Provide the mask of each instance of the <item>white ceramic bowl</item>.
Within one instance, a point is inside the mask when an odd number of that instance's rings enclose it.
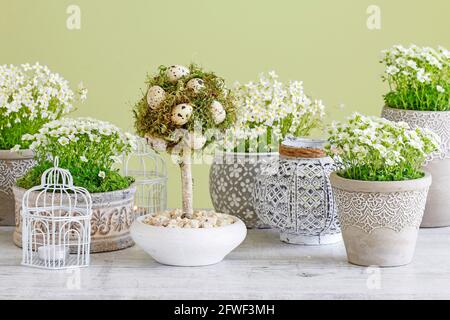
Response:
[[[156,227],[146,224],[142,222],[147,216],[141,216],[135,221],[131,227],[131,235],[135,243],[161,264],[176,266],[202,266],[216,264],[223,260],[225,256],[241,244],[246,237],[247,231],[245,224],[239,219],[233,224],[222,227],[214,228],[201,228],[197,229]]]

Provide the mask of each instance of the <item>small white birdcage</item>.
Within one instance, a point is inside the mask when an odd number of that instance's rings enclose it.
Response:
[[[61,269],[88,266],[90,257],[90,221],[92,213],[92,198],[86,189],[74,186],[72,177],[69,171],[58,167],[58,158],[54,159],[54,167],[47,170],[43,173],[40,186],[33,187],[24,194],[22,201],[22,232],[23,256],[22,265],[51,269]]]
[[[131,154],[124,156],[123,167],[123,175],[134,177],[136,186],[135,203],[134,210],[137,217],[148,214],[151,214],[167,210],[167,170],[165,161],[162,157],[149,147],[145,139],[139,139],[136,150]]]

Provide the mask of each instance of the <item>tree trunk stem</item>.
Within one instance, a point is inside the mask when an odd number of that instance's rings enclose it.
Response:
[[[192,174],[191,153],[191,149],[188,147],[184,147],[182,153],[182,157],[180,165],[181,172],[182,186],[182,207],[184,216],[188,218],[192,218],[193,214],[193,183]]]

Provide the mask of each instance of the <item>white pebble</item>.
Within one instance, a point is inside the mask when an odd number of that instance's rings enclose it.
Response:
[[[194,212],[191,219],[184,217],[183,213],[181,209],[174,210],[159,213],[153,216],[147,217],[143,222],[152,226],[172,228],[214,228],[221,227],[235,223],[237,221],[235,217],[229,215],[218,213],[211,211],[202,210]]]

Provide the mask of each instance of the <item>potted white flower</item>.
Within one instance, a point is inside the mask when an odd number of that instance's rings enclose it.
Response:
[[[368,266],[380,266],[384,267],[405,265],[412,261],[419,227],[422,219],[429,187],[432,179],[430,174],[421,170],[427,156],[439,149],[439,137],[429,130],[420,128],[412,129],[405,122],[396,123],[384,119],[354,114],[344,123],[335,122],[330,130],[328,153],[334,158],[339,170],[331,175],[331,182],[349,262],[357,265]]]
[[[68,82],[58,74],[50,71],[48,67],[37,64],[32,65],[24,64],[19,66],[5,65],[0,65],[0,204],[0,225],[14,225],[14,199],[12,188],[16,180],[22,176],[34,163],[32,153],[29,149],[29,142],[20,140],[23,134],[34,134],[46,123],[58,118],[72,110],[76,95],[70,88]],[[81,100],[85,99],[88,90],[80,87],[78,91]]]
[[[171,67],[160,66],[158,74],[148,77],[148,89],[134,109],[137,133],[148,139],[149,143],[156,151],[168,151],[180,166],[182,183],[182,208],[139,217],[131,228],[134,241],[156,260],[162,264],[178,266],[198,266],[218,263],[244,240],[246,233],[245,225],[241,220],[230,215],[219,212],[200,210],[194,211],[193,200],[193,185],[191,168],[193,155],[202,150],[235,120],[235,110],[229,91],[225,86],[224,80],[213,73],[204,71],[195,65],[185,66],[176,65]]]
[[[120,161],[120,157],[134,149],[136,142],[136,137],[127,133],[123,133],[120,129],[110,123],[88,118],[63,118],[45,124],[35,135],[27,134],[23,136],[23,141],[30,143],[30,149],[34,151],[37,164],[30,171],[17,181],[17,186],[13,187],[16,200],[16,218],[20,223],[20,208],[23,195],[26,190],[40,184],[40,179],[44,171],[53,166],[53,158],[58,157],[60,167],[69,170],[73,177],[74,185],[85,188],[90,192],[93,202],[91,224],[91,252],[99,252],[112,251],[126,248],[134,244],[130,235],[130,228],[134,218],[133,208],[135,188],[133,184],[133,178],[121,176],[115,164]],[[19,222],[14,235],[14,241],[19,247],[21,244],[21,227]]]
[[[234,214],[243,220],[248,228],[263,228],[267,227],[258,217],[252,204],[252,197],[253,187],[262,165],[270,162],[278,157],[278,147],[285,137],[291,135],[297,137],[310,135],[311,130],[320,125],[324,116],[324,106],[320,100],[311,100],[304,92],[303,83],[298,81],[291,81],[287,84],[280,81],[276,73],[272,71],[267,74],[261,74],[258,80],[242,85],[237,83],[233,91],[237,113],[237,120],[235,125],[228,130],[223,147],[225,152],[216,154],[211,168],[209,181],[211,198],[216,211]]]
[[[409,123],[412,128],[420,127],[430,129],[441,137],[441,150],[429,156],[425,169],[433,175],[433,182],[430,188],[428,199],[423,220],[422,227],[442,227],[450,225],[450,195],[447,191],[450,187],[450,52],[446,49],[441,47],[437,50],[427,47],[420,47],[413,45],[409,47],[396,46],[383,52],[382,62],[386,67],[383,79],[389,84],[390,90],[385,96],[385,106],[382,113],[384,118],[394,121],[403,121]]]

